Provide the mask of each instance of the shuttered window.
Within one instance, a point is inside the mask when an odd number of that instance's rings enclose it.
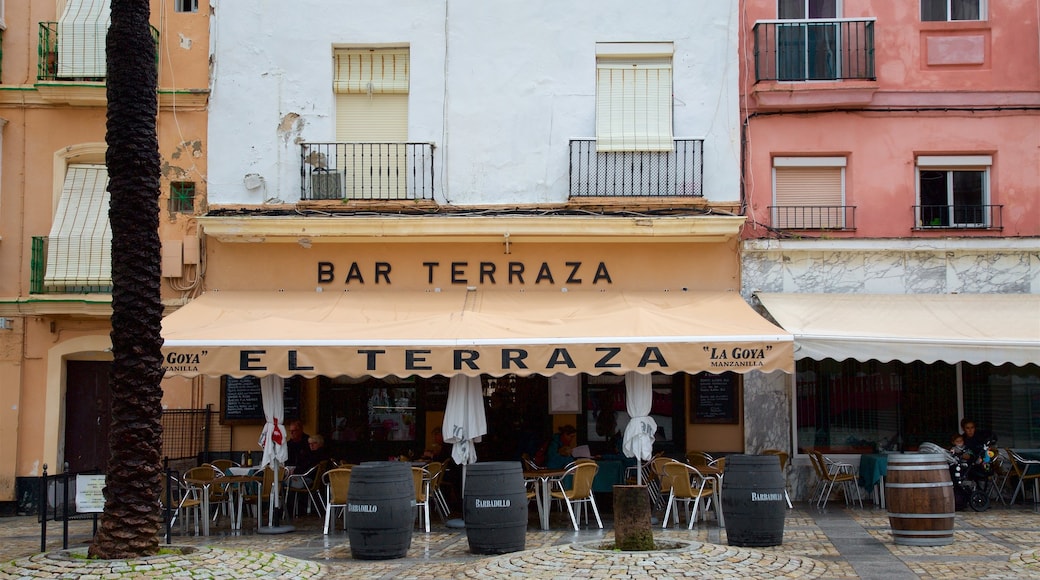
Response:
[[[776,158],[774,162],[774,227],[785,229],[839,229],[845,227],[844,196],[844,158]]]
[[[110,0],[68,0],[57,23],[58,49],[57,77],[62,78],[106,78],[106,36],[110,21]]]
[[[668,43],[602,43],[597,46],[596,95],[596,135],[598,151],[670,151],[674,149],[672,125],[673,118],[672,103],[672,45]]]
[[[111,282],[111,231],[109,223],[110,196],[107,190],[108,174],[104,165],[70,165],[67,170],[64,183],[47,244],[46,271],[43,284],[48,287],[64,287],[69,290],[84,286],[109,286]]]

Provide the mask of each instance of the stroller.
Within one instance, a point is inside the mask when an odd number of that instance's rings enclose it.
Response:
[[[967,457],[953,455],[949,451],[931,443],[922,444],[920,451],[941,454],[947,459],[954,489],[956,509],[962,510],[968,507],[977,512],[986,511],[990,506],[990,495],[995,474],[996,452],[993,448],[996,441],[995,437],[986,440],[978,454],[971,454]]]

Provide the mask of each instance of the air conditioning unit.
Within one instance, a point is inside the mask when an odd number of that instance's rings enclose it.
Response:
[[[343,191],[342,176],[338,171],[332,170],[326,171],[313,171],[310,177],[310,199],[316,200],[343,199],[344,195]]]

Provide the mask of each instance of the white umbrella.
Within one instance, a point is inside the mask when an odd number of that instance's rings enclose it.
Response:
[[[653,393],[651,375],[630,371],[625,374],[627,411],[631,418],[625,429],[622,446],[623,455],[637,459],[637,484],[642,485],[642,462],[650,459],[653,452],[653,446],[657,425],[655,421],[649,416],[652,406]]]
[[[288,456],[286,433],[284,426],[284,381],[282,377],[270,375],[261,378],[261,393],[266,422],[259,439],[259,443],[263,450],[263,455],[259,468],[270,465],[274,475],[274,480],[271,489],[271,504],[272,508],[269,512],[269,528],[274,526],[274,511],[280,507],[280,496],[279,467],[285,464]]]
[[[469,377],[461,375],[455,375],[450,379],[448,397],[442,427],[444,442],[452,444],[452,458],[458,464],[463,466],[463,490],[465,487],[465,465],[478,461],[475,446],[487,432],[487,424],[480,377]]]

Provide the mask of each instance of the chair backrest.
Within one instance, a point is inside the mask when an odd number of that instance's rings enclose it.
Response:
[[[239,465],[233,461],[229,459],[218,459],[210,462],[210,465],[217,469],[222,473],[227,473],[227,470],[231,467],[236,467]]]
[[[217,474],[210,465],[201,465],[203,466],[193,467],[184,473],[184,479],[209,481],[216,478]]]
[[[329,491],[330,504],[335,505],[345,505],[347,501],[351,471],[351,467],[340,467],[326,471],[321,478],[328,487]]]
[[[699,466],[697,465],[705,466],[711,463],[715,458],[706,452],[698,451],[688,451],[686,454],[687,461],[690,465]]]
[[[425,468],[413,466],[412,468],[413,479],[415,490],[416,502],[421,504],[426,502],[426,484],[429,480],[429,473]]]
[[[717,469],[721,472],[724,472],[725,468],[725,463],[726,457],[721,457],[712,461],[709,466]]]
[[[704,478],[695,467],[679,462],[672,462],[664,465],[664,469],[671,482],[670,492],[674,494],[676,498],[694,498],[703,486]]]
[[[675,460],[668,457],[658,456],[653,459],[652,462],[660,484],[661,492],[666,494],[670,489],[670,484],[671,478],[665,471],[664,466],[669,463],[675,462]]]
[[[275,471],[269,465],[264,468],[261,489],[261,495],[264,497],[268,497],[271,493],[271,489],[274,484]],[[279,466],[278,476],[279,486],[287,480],[287,469],[283,466]]]
[[[312,491],[317,491],[321,489],[322,483],[322,478],[324,474],[329,468],[330,460],[321,460],[310,470],[313,471],[310,481],[309,489]]]
[[[822,453],[814,450],[809,450],[808,453],[813,468],[816,475],[820,480],[824,480],[828,479],[828,471],[825,465]]]
[[[567,470],[573,477],[571,489],[572,493],[571,499],[585,499],[591,496],[593,481],[599,467],[594,461],[590,462],[583,462],[577,463]]]
[[[761,454],[766,455],[775,455],[779,458],[780,464],[780,469],[785,472],[789,459],[789,455],[787,452],[777,449],[768,449],[762,451]]]
[[[431,490],[438,488],[442,479],[444,471],[443,463],[434,461],[427,464],[425,467],[429,475],[430,486]]]

